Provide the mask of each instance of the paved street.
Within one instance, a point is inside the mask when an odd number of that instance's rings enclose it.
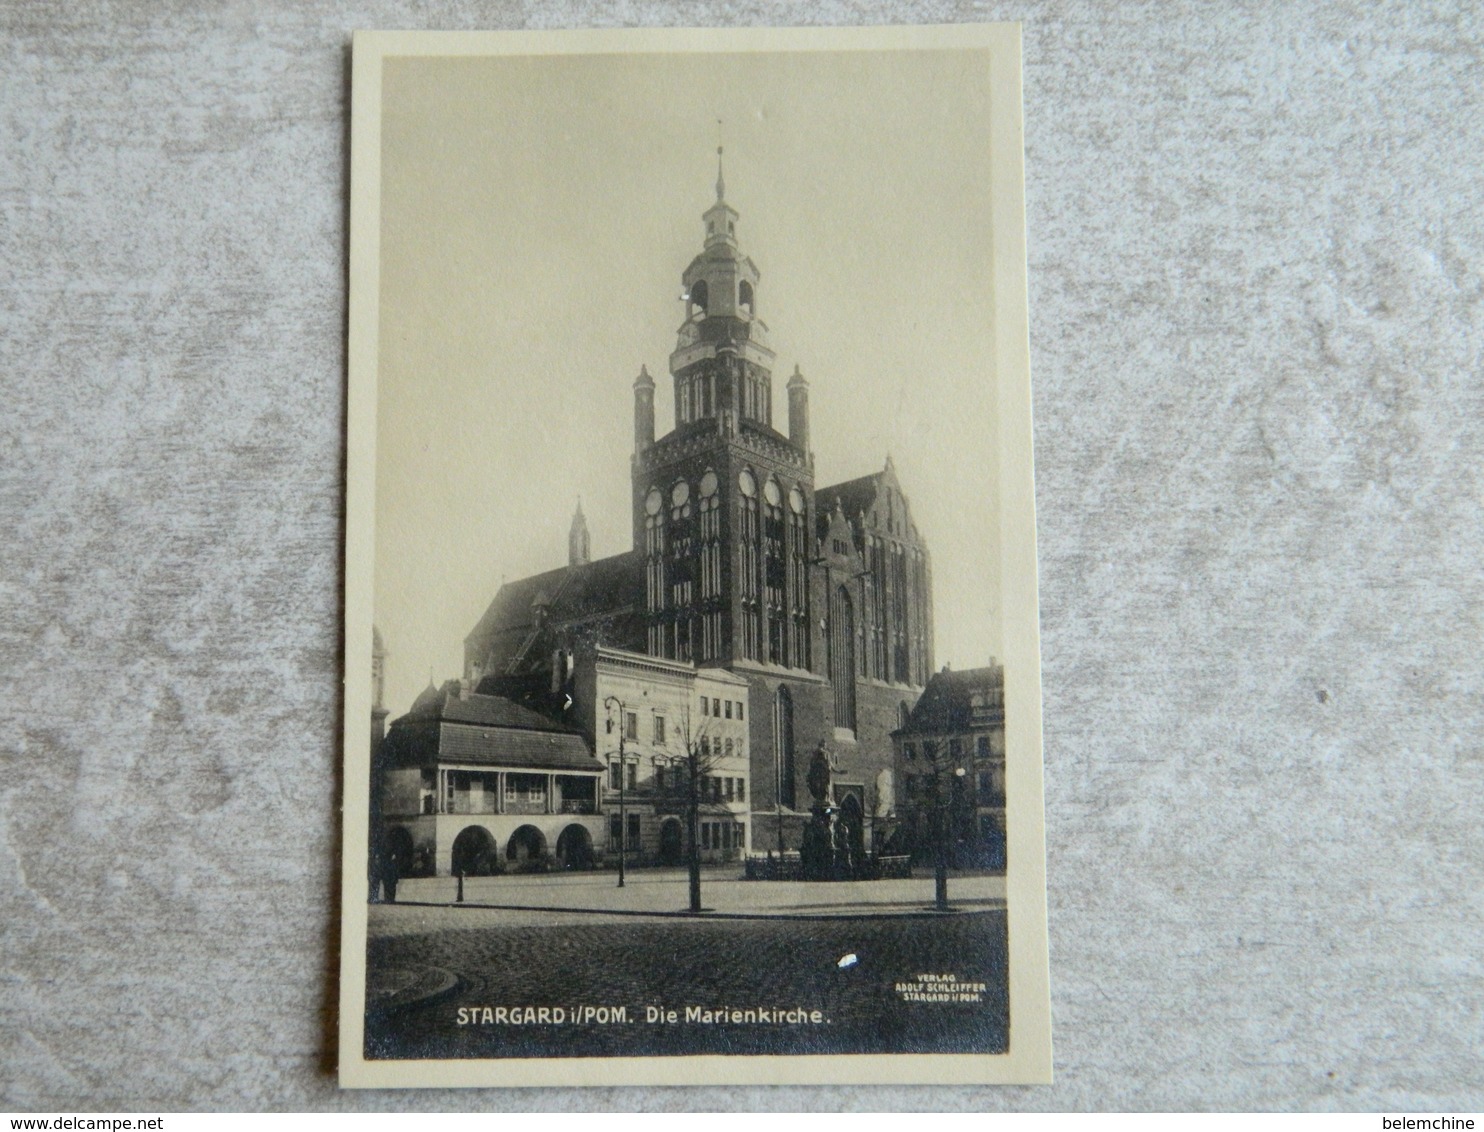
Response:
[[[933,904],[934,884],[931,872],[908,880],[817,882],[739,880],[736,867],[703,870],[702,906],[718,915],[861,916],[875,914],[898,915],[925,911]],[[467,878],[464,883],[465,902],[515,909],[580,909],[595,913],[679,913],[688,909],[687,875],[684,869],[646,869],[629,871],[624,889],[618,888],[616,871]],[[953,875],[948,889],[952,906],[969,912],[1004,907],[1005,880],[1004,876]],[[398,887],[398,901],[405,903],[454,903],[458,885],[454,877],[405,879]]]
[[[372,1006],[367,1019],[367,1056],[461,1058],[709,1053],[860,1052],[993,1052],[1004,1050],[1008,1027],[1005,912],[997,910],[936,917],[830,915],[824,918],[702,919],[452,907],[372,905],[368,962]],[[417,982],[453,989],[412,1006],[395,996]],[[754,1015],[685,1021],[687,1009],[753,1010]],[[647,1023],[646,1007],[675,1011],[675,1023]],[[950,989],[920,982],[923,973],[954,984]],[[964,991],[947,997],[919,993],[937,989]],[[592,1016],[602,1007],[607,1025]]]

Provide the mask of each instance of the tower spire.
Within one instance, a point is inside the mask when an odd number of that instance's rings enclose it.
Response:
[[[579,496],[569,532],[569,566],[587,565],[591,560],[589,533]]]
[[[722,129],[723,123],[722,118],[717,118],[718,130],[718,144],[717,148],[718,164],[718,172],[716,186],[717,201],[724,201],[725,186],[723,170],[723,146]]]

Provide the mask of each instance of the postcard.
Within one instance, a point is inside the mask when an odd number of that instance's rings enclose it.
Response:
[[[977,25],[921,28],[357,34],[353,52],[340,1077],[344,1086],[1047,1082],[1051,1073],[1018,27]]]

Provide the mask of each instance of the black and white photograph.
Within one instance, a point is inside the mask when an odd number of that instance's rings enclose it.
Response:
[[[1238,1113],[1375,1130],[1484,1128],[1484,837],[1484,569],[1484,20],[1467,0],[942,3],[938,0],[542,2],[0,2],[0,421],[0,1127],[213,1130],[264,1112],[367,1132],[553,1114],[829,1124],[900,1112],[1058,1128],[1169,1111],[1198,1131]]]
[[[1011,921],[1040,917],[1044,886],[1017,912],[1009,879],[1041,876],[1035,652],[1006,647],[1005,532],[1034,543],[1026,501],[1005,498],[1001,384],[1027,381],[997,364],[996,337],[1025,331],[996,321],[994,193],[1010,168],[991,127],[998,57],[991,46],[856,44],[830,51],[817,35],[806,49],[666,50],[381,55],[370,651],[358,679],[371,689],[370,712],[353,727],[348,790],[364,789],[364,875],[345,894],[365,915],[362,1056],[367,1064],[487,1063],[640,1058],[923,1055],[1009,1060],[1013,1027]],[[1030,990],[1013,1006],[1038,1011]]]

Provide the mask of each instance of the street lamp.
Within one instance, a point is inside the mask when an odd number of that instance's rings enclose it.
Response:
[[[947,879],[949,819],[950,813],[950,791],[943,790],[943,768],[934,753],[934,766],[935,804],[937,823],[935,874],[935,907],[937,911],[948,912]],[[966,768],[959,766],[954,769],[954,777],[961,780],[966,774]]]
[[[625,705],[616,696],[610,695],[603,701],[611,721],[613,708],[616,704],[618,709],[619,801],[619,852],[618,887],[625,887],[626,831],[627,833],[625,787],[627,775],[625,752],[625,738],[626,718]]]

